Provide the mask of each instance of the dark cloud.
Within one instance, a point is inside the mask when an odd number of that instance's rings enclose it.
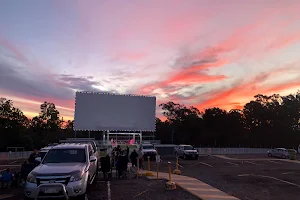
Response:
[[[169,95],[169,98],[172,100],[176,101],[185,100],[189,100],[197,98],[199,95],[200,90],[201,90],[205,87],[203,86],[198,86],[194,88],[192,89],[194,90],[184,92],[184,94],[177,93],[175,94]]]
[[[45,74],[38,73],[34,73],[28,70],[27,66],[23,64],[19,61],[15,59],[10,57],[4,56],[0,54],[0,91],[20,97],[34,100],[38,100],[43,101],[48,99],[55,100],[55,99],[65,101],[74,100],[75,95],[73,90],[96,91],[100,91],[91,86],[98,86],[102,85],[98,82],[94,81],[92,76],[82,77],[77,77],[73,75],[56,75],[44,73]]]
[[[91,86],[101,86],[101,83],[97,82],[98,81],[93,81],[93,77],[92,76],[88,76],[84,77],[85,76],[79,77],[77,77],[73,75],[59,75],[59,79],[65,83],[69,88],[81,91],[95,91],[99,90],[94,88],[94,87]]]
[[[0,68],[1,76],[0,89],[1,89],[26,96],[32,96],[42,98],[52,97],[55,98],[68,99],[73,96],[73,92],[69,89],[64,87],[57,87],[56,83],[50,78],[46,75],[39,75],[28,72],[27,68],[20,66],[22,65],[14,60],[6,60],[0,57]]]
[[[219,54],[225,52],[225,49],[217,48],[207,47],[201,50],[190,52],[192,51],[182,51],[178,57],[176,58],[174,64],[170,67],[180,69],[184,69],[196,66],[203,66],[203,69],[205,69],[205,65],[210,65],[216,63],[218,60],[219,62]]]

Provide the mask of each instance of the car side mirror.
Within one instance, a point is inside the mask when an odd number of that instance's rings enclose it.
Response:
[[[36,162],[41,163],[41,159],[42,161],[41,157],[36,157],[35,160]]]
[[[97,159],[95,156],[90,156],[90,162],[95,162]]]

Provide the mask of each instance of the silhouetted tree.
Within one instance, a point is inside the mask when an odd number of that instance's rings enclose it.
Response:
[[[163,122],[160,118],[156,118],[156,139],[162,140],[162,143],[185,143],[197,146],[234,147],[279,147],[296,148],[300,143],[300,92],[286,96],[282,96],[275,94],[270,96],[259,94],[254,97],[254,100],[246,104],[242,110],[231,110],[228,112],[219,108],[210,108],[201,113],[197,108],[171,102],[164,103],[160,105],[167,120]],[[73,129],[74,122],[70,121],[64,122],[60,117],[59,112],[54,104],[49,102],[44,102],[40,107],[40,114],[30,120],[17,108],[13,107],[13,102],[4,98],[0,98],[0,150],[4,150],[9,146],[22,146],[28,149],[35,147],[42,147],[51,142],[56,142],[67,137],[73,137],[74,132]],[[78,136],[85,136],[78,131]]]

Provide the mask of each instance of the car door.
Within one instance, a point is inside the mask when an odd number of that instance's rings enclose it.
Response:
[[[90,162],[90,173],[95,173],[96,172],[97,164],[98,161],[94,162]],[[94,156],[93,149],[89,144],[88,152],[89,150],[89,158],[92,156]]]
[[[183,146],[180,146],[180,156],[183,156]]]
[[[272,155],[275,157],[279,156],[278,155],[278,149],[273,149],[272,151]]]
[[[277,157],[281,157],[284,153],[285,152],[281,149],[277,149]]]

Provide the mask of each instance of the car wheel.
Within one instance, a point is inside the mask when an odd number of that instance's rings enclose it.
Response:
[[[183,156],[184,161],[185,160],[187,159],[187,158],[185,154]]]
[[[272,157],[272,154],[270,153],[267,154],[269,155],[267,156]]]
[[[281,158],[286,159],[286,156],[284,155],[281,156],[283,157]]]

